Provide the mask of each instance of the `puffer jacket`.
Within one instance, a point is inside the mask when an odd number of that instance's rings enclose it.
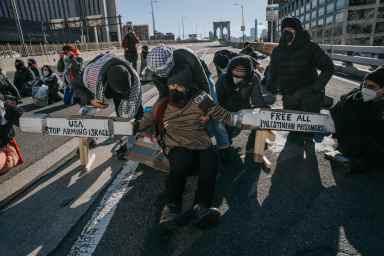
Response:
[[[200,117],[205,116],[209,116],[212,120],[222,121],[226,124],[232,126],[236,125],[236,119],[235,115],[229,112],[213,102],[213,99],[205,92],[201,91],[196,95],[182,108],[178,108],[169,103],[166,104],[162,120],[163,128],[163,143],[167,153],[174,147],[182,147],[193,150],[208,149],[212,144],[205,125],[200,122]],[[156,111],[145,113],[143,118],[139,121],[137,121],[137,131],[143,131],[155,127],[157,118],[155,115]],[[157,105],[153,108],[156,109]]]
[[[378,101],[363,102],[360,89],[356,89],[341,97],[341,99],[331,110],[332,117],[335,123],[336,133],[335,135],[338,141],[340,151],[344,154],[351,157],[358,156],[365,156],[370,158],[374,161],[382,161],[380,157],[384,155],[384,100]]]
[[[281,43],[272,52],[269,70],[270,79],[267,80],[267,88],[268,88],[275,92],[279,91],[284,95],[291,95],[300,90],[311,92],[321,92],[323,91],[334,72],[334,66],[332,61],[318,45],[310,40],[310,35],[305,31],[296,33],[296,38],[291,46],[285,46]],[[321,71],[320,75],[318,75],[317,70]]]

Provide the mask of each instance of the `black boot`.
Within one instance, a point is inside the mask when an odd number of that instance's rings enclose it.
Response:
[[[175,204],[168,204],[166,205],[165,205],[162,211],[159,223],[160,227],[165,230],[171,231],[176,229],[178,225],[178,219],[180,215],[181,211],[180,207],[179,207]]]
[[[221,216],[221,215],[220,211],[216,208],[210,207],[212,208],[207,208],[197,204],[198,205],[195,205],[193,209],[194,211],[195,219],[193,222],[194,225],[199,228],[204,229],[217,225]]]

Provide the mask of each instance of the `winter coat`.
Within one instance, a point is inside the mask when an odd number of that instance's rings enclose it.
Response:
[[[136,33],[130,32],[124,37],[122,44],[123,48],[124,48],[126,53],[133,55],[138,55],[137,49],[137,45],[139,42],[139,40],[135,34]]]
[[[43,76],[42,79],[43,84],[47,85],[48,87],[48,96],[49,102],[54,102],[60,99],[58,93],[59,89],[58,76],[54,73],[52,73],[48,76]]]
[[[216,84],[216,88],[218,96],[219,104],[224,108],[230,111],[235,112],[245,109],[267,107],[273,103],[264,96],[266,92],[262,86],[258,77],[253,70],[253,66],[251,58],[244,58],[245,63],[243,64],[250,67],[249,69],[250,71],[244,81],[236,85],[234,84],[233,79],[232,73],[233,67],[232,63],[228,64],[228,71],[221,76]]]
[[[334,66],[332,61],[318,45],[310,40],[309,33],[305,32],[297,32],[295,40],[291,46],[285,46],[281,43],[272,51],[270,66],[269,65],[270,78],[267,82],[267,87],[273,91],[279,90],[283,95],[291,95],[299,92],[318,93],[323,91],[334,72]],[[318,68],[322,72],[319,76],[317,72]]]
[[[182,147],[193,150],[208,149],[212,144],[205,125],[200,122],[200,117],[207,116],[214,120],[221,121],[228,125],[235,125],[235,116],[212,101],[214,100],[205,92],[200,91],[182,108],[175,107],[170,103],[166,104],[162,120],[163,128],[163,136],[164,146],[167,152],[176,147]],[[154,112],[145,113],[143,118],[138,123],[138,131],[146,130],[156,125],[155,121],[159,118],[155,116],[157,107],[155,104],[154,108]]]
[[[370,158],[374,161],[382,161],[382,157],[384,154],[384,100],[378,101],[363,102],[360,89],[356,89],[341,97],[341,99],[331,110],[332,117],[335,123],[336,131],[335,135],[338,141],[340,151],[344,154],[350,157],[357,157]]]
[[[60,58],[57,64],[57,71],[63,73],[64,73],[64,80],[66,84],[70,84],[73,81],[81,79],[81,74],[83,66],[83,60],[82,58],[78,56],[73,55],[71,56],[64,56],[64,58]]]
[[[7,145],[15,136],[15,132],[13,128],[14,125],[19,125],[19,119],[22,114],[21,110],[14,106],[8,105],[10,104],[5,104],[5,114],[3,118],[1,112],[0,115],[0,149]]]
[[[35,77],[32,71],[26,67],[25,67],[18,70],[16,70],[14,77],[14,84],[19,91],[21,95],[25,95],[27,96],[31,94],[31,85],[33,80],[34,82]]]

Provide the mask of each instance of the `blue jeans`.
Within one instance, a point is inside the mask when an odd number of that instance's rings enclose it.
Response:
[[[208,122],[208,133],[210,137],[215,137],[216,141],[216,144],[219,149],[226,148],[230,146],[232,144],[226,129],[223,123],[221,122],[211,120],[211,121]],[[211,75],[208,79],[209,91],[209,93],[213,99],[216,104],[218,104],[218,100],[215,85],[213,81]]]

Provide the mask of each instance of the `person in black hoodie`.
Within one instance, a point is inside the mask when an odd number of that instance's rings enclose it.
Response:
[[[40,74],[37,62],[35,59],[31,58],[29,58],[27,64],[28,64],[28,68],[34,73],[35,77],[35,79],[39,79],[40,78]]]
[[[14,84],[19,91],[22,96],[31,96],[32,92],[32,84],[35,79],[34,73],[29,69],[25,66],[25,64],[23,60],[18,59],[15,61],[15,65],[16,71],[14,77]]]
[[[300,20],[289,16],[282,21],[281,29],[282,33],[279,44],[273,51],[271,57],[271,61],[268,69],[269,77],[267,80],[267,88],[274,92],[280,92],[283,96],[283,105],[284,109],[296,110],[319,113],[323,99],[325,87],[332,76],[334,72],[334,66],[331,59],[325,53],[317,44],[311,41],[308,32],[304,31]],[[289,137],[296,142],[312,141],[312,136],[305,136],[301,133],[291,133]],[[321,70],[319,75],[317,70]]]
[[[224,108],[232,112],[237,112],[244,109],[257,108],[262,108],[270,106],[274,101],[274,97],[267,97],[267,92],[261,85],[259,78],[254,69],[253,60],[248,56],[239,56],[232,59],[228,65],[227,72],[222,75],[216,84],[219,104]],[[234,137],[239,131],[229,127],[227,127],[230,137]]]
[[[331,114],[335,124],[336,132],[335,136],[338,142],[338,150],[350,160],[351,171],[355,172],[367,170],[374,168],[383,168],[384,165],[382,159],[384,155],[384,67],[381,67],[366,76],[360,88],[356,89],[341,97],[341,99],[331,110]]]
[[[220,78],[221,75],[226,72],[226,69],[231,59],[237,56],[238,56],[238,54],[234,52],[224,49],[216,52],[215,53],[214,57],[213,62],[216,68],[218,78]]]

